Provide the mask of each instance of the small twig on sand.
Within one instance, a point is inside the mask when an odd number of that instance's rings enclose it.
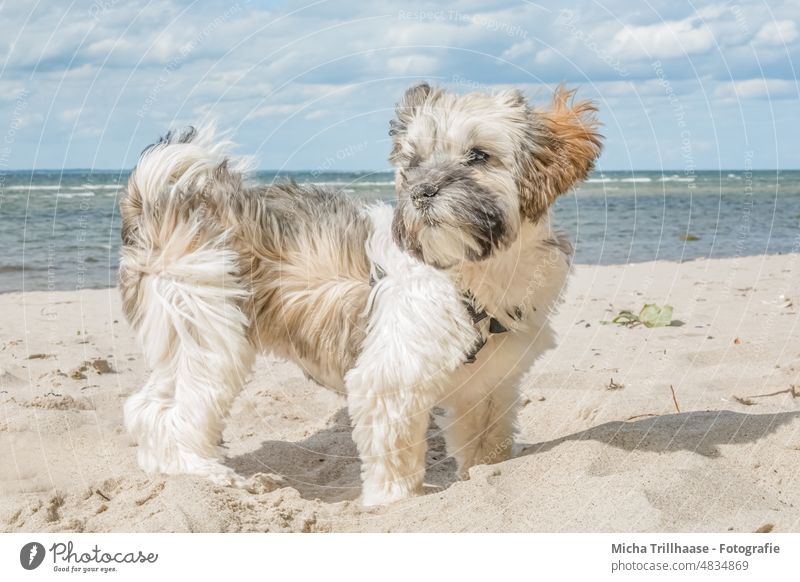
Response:
[[[795,385],[791,385],[788,389],[777,391],[772,393],[756,395],[749,396],[748,398],[761,398],[770,397],[778,395],[787,393],[791,394],[793,398],[800,398],[800,390]]]
[[[770,523],[767,523],[763,525],[756,529],[754,533],[768,533],[772,532],[774,528],[774,524]]]
[[[733,394],[733,398],[738,402],[743,405],[748,406],[752,406],[756,404],[754,401],[748,398],[739,397]]]
[[[626,423],[628,421],[644,418],[651,417],[656,417],[661,416],[660,414],[650,413],[644,413],[646,414],[635,415],[630,417],[626,419]]]
[[[611,378],[610,382],[607,387],[607,390],[617,390],[622,389],[624,388],[624,384],[614,382],[613,378]]]
[[[681,414],[681,411],[676,395],[674,388],[671,384],[670,386],[671,391],[672,395],[672,398],[677,412]]]

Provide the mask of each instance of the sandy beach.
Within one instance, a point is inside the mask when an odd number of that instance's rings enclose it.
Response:
[[[60,531],[127,532],[246,531],[621,531],[800,531],[800,254],[610,266],[576,266],[555,326],[560,338],[558,347],[541,359],[524,380],[517,456],[506,463],[473,468],[468,481],[455,481],[453,460],[446,458],[442,440],[431,424],[426,495],[388,507],[365,510],[358,505],[359,467],[342,398],[307,381],[295,365],[260,357],[252,378],[237,402],[225,433],[226,463],[250,479],[249,491],[218,487],[200,478],[149,476],[137,469],[134,447],[121,424],[123,400],[142,385],[147,373],[130,328],[122,316],[117,289],[2,294],[0,300],[0,528],[4,532]],[[626,327],[607,323],[621,310],[638,311],[645,303],[670,304],[680,325],[660,328]]]

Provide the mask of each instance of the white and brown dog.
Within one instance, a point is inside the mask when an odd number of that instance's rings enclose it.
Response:
[[[241,484],[242,479],[220,461],[219,446],[226,416],[251,369],[256,352],[270,352],[297,362],[316,382],[345,394],[362,464],[363,504],[389,503],[418,493],[422,486],[429,414],[436,404],[447,412],[439,422],[462,477],[472,465],[502,461],[511,456],[519,380],[538,356],[555,344],[549,318],[560,298],[569,270],[571,251],[568,241],[550,228],[549,208],[558,196],[586,177],[601,149],[592,103],[571,101],[571,92],[559,88],[549,109],[531,108],[519,91],[457,95],[422,84],[408,89],[391,124],[398,205],[366,205],[332,191],[294,184],[247,187],[240,171],[210,130],[189,130],[168,136],[143,152],[121,204],[123,244],[120,283],[125,313],[136,331],[152,372],[147,384],[125,404],[125,424],[139,445],[139,464],[149,472],[200,474],[224,484]]]

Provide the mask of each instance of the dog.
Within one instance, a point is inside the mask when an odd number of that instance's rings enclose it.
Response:
[[[550,317],[558,305],[570,270],[572,250],[567,237],[552,228],[549,209],[557,197],[585,179],[602,149],[595,106],[589,101],[575,102],[573,92],[559,86],[548,108],[531,107],[520,90],[460,95],[422,83],[407,89],[390,124],[397,205],[367,204],[309,184],[248,185],[241,161],[228,154],[229,143],[207,128],[171,133],[142,153],[121,202],[122,242],[119,278],[124,314],[137,333],[151,374],[143,388],[128,398],[124,407],[125,426],[138,445],[138,462],[146,472],[200,474],[220,484],[242,486],[245,480],[221,462],[220,446],[225,419],[258,353],[271,353],[296,362],[312,380],[345,395],[362,468],[362,503],[367,506],[391,503],[421,493],[425,468],[426,431],[435,405],[445,412],[437,419],[462,479],[473,465],[507,460],[512,454],[520,379],[540,355],[555,345]]]

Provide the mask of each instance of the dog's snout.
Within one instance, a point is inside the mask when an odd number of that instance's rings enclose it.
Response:
[[[437,185],[432,183],[421,183],[423,184],[418,184],[412,187],[410,193],[412,198],[417,199],[424,198],[428,198],[432,197],[436,195],[439,189]]]

